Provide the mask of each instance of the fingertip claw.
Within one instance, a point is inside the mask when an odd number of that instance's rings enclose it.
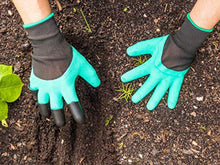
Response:
[[[59,127],[63,127],[65,124],[65,118],[64,113],[62,109],[58,110],[52,110],[52,114],[56,125]]]
[[[73,117],[76,122],[81,124],[82,123],[84,122],[84,113],[81,107],[79,102],[73,102],[68,105],[71,113]]]

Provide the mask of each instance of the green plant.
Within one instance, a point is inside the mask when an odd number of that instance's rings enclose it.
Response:
[[[140,57],[134,59],[135,62],[136,60],[136,66],[138,66],[142,64],[147,61],[147,57],[145,55],[143,60],[142,57],[142,56],[138,56]]]
[[[124,8],[123,11],[126,12],[127,12],[128,8]]]
[[[124,143],[122,142],[121,142],[118,149],[121,149],[123,147]]]
[[[77,9],[75,8],[73,8],[73,12],[76,13],[77,11]]]
[[[119,89],[115,91],[119,92],[123,92],[122,93],[118,98],[119,99],[125,99],[127,102],[130,97],[131,97],[134,90],[134,89],[131,84],[129,86],[129,84],[125,87],[124,83],[122,83],[122,87]]]
[[[6,103],[10,103],[13,102],[18,99],[19,95],[20,96],[23,84],[20,78],[20,77],[15,74],[12,73],[12,66],[8,66],[6,65],[0,64],[0,121],[2,121],[2,125],[5,126],[7,126],[7,122],[5,121],[8,117],[8,104]]]
[[[108,126],[113,117],[112,114],[111,116],[106,118],[105,125],[106,126]]]
[[[86,30],[90,33],[92,33],[92,31],[90,27],[84,14],[82,8],[80,10],[81,14],[83,17],[87,26],[86,28],[85,26]]]

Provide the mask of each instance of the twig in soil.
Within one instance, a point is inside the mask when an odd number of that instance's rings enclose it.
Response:
[[[82,8],[80,10],[81,14],[83,17],[87,26],[86,29],[89,33],[92,33],[92,31],[90,27],[84,14]]]
[[[59,11],[63,10],[62,9],[62,7],[59,1],[60,0],[55,0],[56,3],[58,7]]]
[[[122,92],[122,94],[117,98],[120,99],[125,99],[127,102],[128,100],[131,96],[134,90],[134,89],[131,84],[126,86],[126,88],[122,82],[122,88],[121,88],[115,91],[118,92]]]

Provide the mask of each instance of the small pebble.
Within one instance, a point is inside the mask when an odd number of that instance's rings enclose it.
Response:
[[[189,114],[193,116],[196,117],[196,113],[195,112],[192,112]]]
[[[18,72],[20,70],[21,64],[19,61],[15,64],[14,68],[14,72]]]
[[[157,24],[158,23],[158,19],[154,19],[154,23]]]
[[[183,153],[189,155],[194,153],[189,149],[190,150],[183,149],[182,151]]]
[[[12,10],[8,10],[8,14],[11,16],[14,14],[10,11]]]
[[[160,32],[160,29],[158,28],[157,27],[156,32]]]
[[[16,161],[17,158],[17,155],[15,154],[14,153],[13,157]]]
[[[118,102],[118,98],[114,97],[113,96],[113,100],[117,102]]]
[[[6,152],[2,153],[2,156],[6,156],[10,155]]]
[[[145,14],[142,16],[145,18],[148,16]]]
[[[4,33],[8,30],[5,28],[1,28],[0,31],[0,33]]]
[[[198,109],[198,107],[194,105],[193,107],[194,109]]]
[[[138,156],[142,159],[143,158],[143,154],[139,154]]]
[[[199,101],[203,101],[204,97],[202,96],[198,97],[196,97],[196,100]]]
[[[21,45],[21,49],[24,50],[28,49],[31,45],[30,44],[27,40],[25,43]]]
[[[192,144],[196,146],[198,146],[198,144],[194,141],[192,141]]]
[[[130,159],[128,159],[128,163],[132,163],[132,160]]]

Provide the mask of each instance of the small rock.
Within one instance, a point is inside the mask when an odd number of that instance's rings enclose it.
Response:
[[[21,48],[23,51],[28,49],[28,47],[29,49],[31,45],[30,44],[27,40],[25,43],[21,45]]]
[[[0,33],[6,33],[7,29],[5,28],[1,28],[0,31]]]
[[[204,97],[202,96],[198,97],[196,97],[196,100],[199,101],[203,101]]]
[[[189,149],[189,150],[184,149],[181,151],[185,154],[190,155],[194,153]]]
[[[18,72],[20,70],[21,64],[19,61],[15,64],[14,68],[14,72]]]
[[[21,147],[22,145],[22,143],[20,142],[16,144],[18,145],[16,146]]]
[[[158,27],[156,30],[156,32],[160,32],[161,31]]]
[[[154,19],[154,23],[157,24],[158,23],[158,19]]]
[[[128,159],[128,163],[132,163],[132,160],[130,159]]]
[[[8,10],[8,14],[11,16],[14,14],[10,11],[12,10]]]
[[[61,143],[62,144],[64,144],[64,140],[62,138]]]
[[[191,112],[190,115],[196,117],[196,113],[195,112]]]
[[[6,152],[2,153],[2,156],[6,156],[10,155]]]
[[[142,159],[143,158],[143,154],[138,154],[138,156]]]
[[[145,14],[142,16],[145,18],[147,18],[147,15]]]
[[[196,146],[198,146],[198,144],[194,141],[192,141],[192,144]]]
[[[23,160],[27,160],[27,156],[24,156]]]
[[[33,159],[29,157],[28,159],[27,157],[27,161],[31,162],[32,160]]]
[[[113,100],[117,102],[118,102],[118,98],[114,97],[113,96]]]
[[[193,107],[194,109],[198,109],[198,107],[194,105]]]
[[[17,158],[17,155],[15,154],[14,153],[13,157],[16,161]]]
[[[151,151],[152,156],[153,155],[154,156],[158,153],[160,152],[155,148]]]

